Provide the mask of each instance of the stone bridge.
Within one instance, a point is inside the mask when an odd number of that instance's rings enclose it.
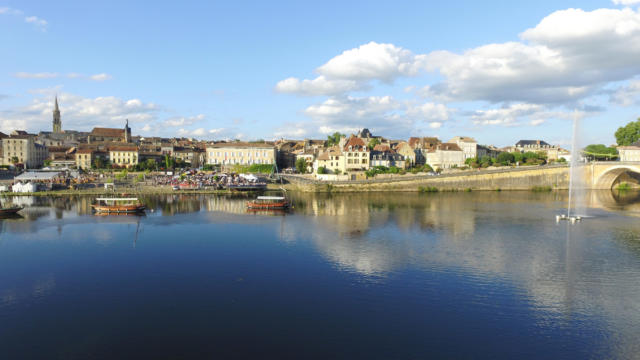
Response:
[[[586,188],[597,189],[610,189],[622,181],[634,183],[640,182],[640,162],[594,162],[587,164],[581,166],[585,180],[584,185]]]
[[[302,191],[322,192],[328,189],[332,191],[417,191],[420,187],[429,186],[435,187],[441,190],[462,190],[466,189],[479,190],[529,190],[536,187],[546,187],[554,189],[569,189],[569,167],[565,165],[549,165],[547,166],[531,166],[515,168],[503,168],[495,170],[469,171],[436,176],[410,175],[399,176],[392,178],[349,181],[319,181],[306,177],[291,175],[284,177]],[[580,180],[575,183],[575,187],[591,189],[610,189],[622,182],[640,184],[640,162],[593,162],[586,164],[581,164],[576,170]]]

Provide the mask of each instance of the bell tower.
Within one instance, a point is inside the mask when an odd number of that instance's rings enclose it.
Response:
[[[61,123],[61,117],[58,102],[57,96],[56,94],[55,101],[55,107],[53,111],[53,133],[60,133],[62,132]]]

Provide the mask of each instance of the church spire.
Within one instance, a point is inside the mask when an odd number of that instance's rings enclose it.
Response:
[[[56,94],[55,101],[55,106],[53,112],[53,132],[56,133],[60,133],[62,132],[61,123],[61,118],[57,96]]]

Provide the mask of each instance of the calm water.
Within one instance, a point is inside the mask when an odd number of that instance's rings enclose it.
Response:
[[[26,205],[23,217],[0,220],[0,359],[58,359],[361,358],[371,359],[440,358],[500,358],[573,359],[640,358],[640,200],[636,194],[616,195],[604,191],[587,194],[590,218],[579,224],[555,223],[554,215],[566,208],[566,194],[515,192],[405,194],[297,195],[291,214],[274,216],[245,213],[244,198],[205,196],[165,196],[144,199],[153,210],[145,216],[93,216],[90,211],[91,198],[15,198]]]

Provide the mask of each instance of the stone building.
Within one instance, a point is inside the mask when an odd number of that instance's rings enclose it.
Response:
[[[427,152],[426,163],[434,169],[446,169],[460,167],[465,164],[465,155],[462,149],[457,144],[451,143],[443,143],[438,145],[437,145],[432,149]]]
[[[14,131],[11,135],[3,139],[2,140],[2,159],[4,165],[21,164],[28,168],[34,168],[43,166],[44,162],[48,157],[48,152],[45,146],[35,142],[35,135],[27,133],[23,131]]]
[[[132,145],[117,145],[109,147],[109,159],[112,165],[115,165],[123,167],[131,167],[138,164],[139,158],[139,152],[137,147]]]
[[[341,150],[339,146],[333,146],[318,155],[318,156],[314,162],[314,171],[317,172],[319,168],[323,168],[327,170],[328,173],[337,174],[344,174],[346,171],[346,158]]]
[[[470,137],[461,136],[457,136],[448,141],[448,143],[455,143],[463,151],[465,160],[471,158],[477,158],[477,149],[478,145],[476,140]]]
[[[342,151],[345,156],[346,161],[345,164],[346,171],[353,171],[368,170],[369,166],[370,152],[363,140],[360,138],[355,136],[351,136],[347,141],[343,147]]]
[[[88,143],[109,142],[127,143],[131,143],[131,130],[128,125],[128,119],[123,129],[111,128],[100,128],[98,127],[94,128],[88,136]]]
[[[619,161],[640,161],[640,140],[628,146],[618,146],[617,148],[619,156]]]
[[[242,165],[265,164],[276,164],[276,152],[274,144],[265,142],[265,143],[229,142],[211,144],[206,146],[206,162],[210,165]]]

